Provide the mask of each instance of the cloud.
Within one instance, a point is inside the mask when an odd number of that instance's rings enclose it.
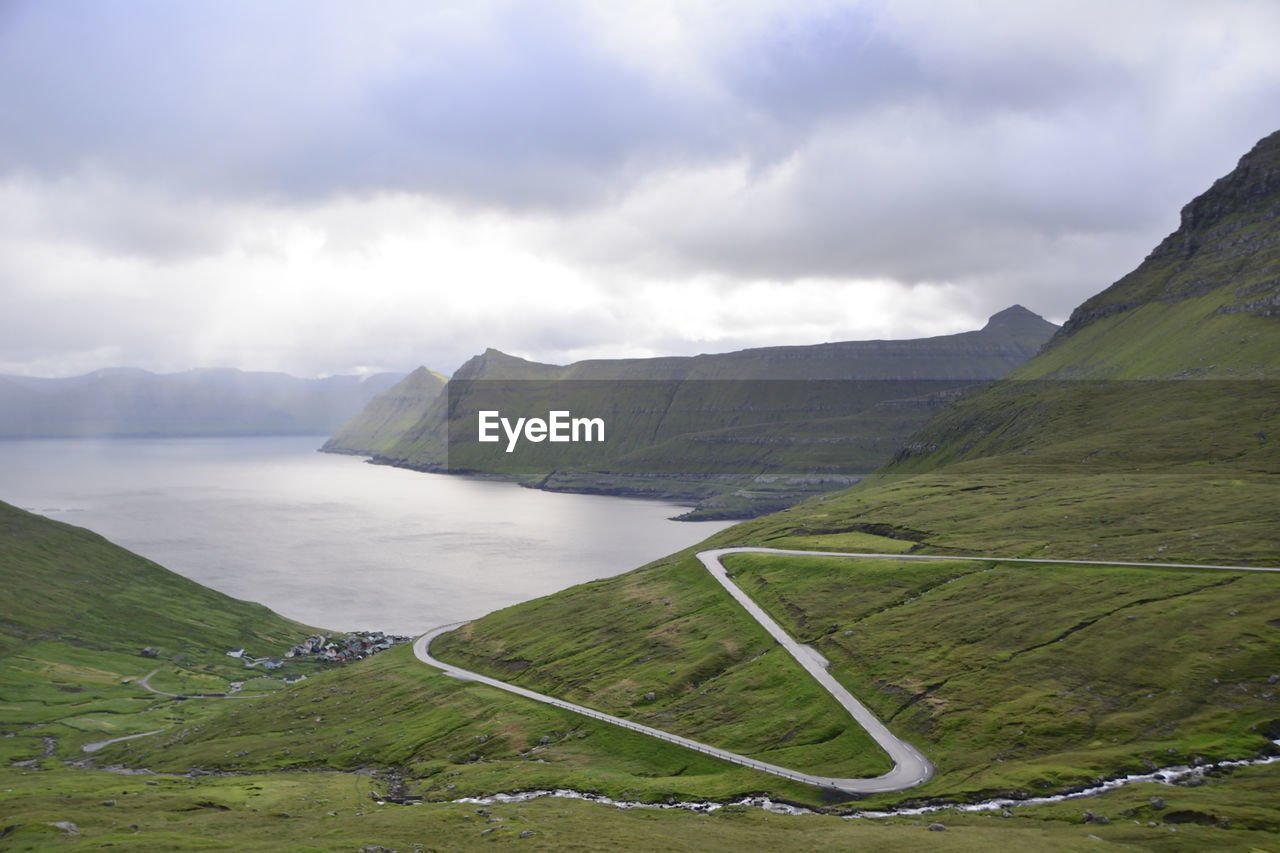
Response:
[[[0,19],[0,293],[0,370],[88,369],[103,359],[161,369],[216,363],[316,374],[360,366],[451,368],[489,344],[546,360],[960,331],[1015,301],[1056,318],[1133,267],[1177,221],[1177,211],[1273,127],[1279,80],[1280,7],[1272,3],[1107,3],[763,2],[419,2],[396,0],[356,6],[334,0],[142,2],[81,4],[7,3]]]
[[[552,207],[596,201],[614,192],[617,179],[649,162],[702,157],[724,148],[736,136],[733,122],[709,122],[701,99],[602,40],[601,23],[575,3],[376,4],[354,15],[349,3],[307,1],[265,4],[244,2],[96,4],[72,9],[41,4],[22,4],[0,32],[0,85],[9,106],[0,122],[0,169],[54,176],[95,168],[198,193],[310,197],[341,193],[412,190],[482,204]]]

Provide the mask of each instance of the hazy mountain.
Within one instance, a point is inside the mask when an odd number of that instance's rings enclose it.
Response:
[[[379,374],[368,377],[336,376],[320,379],[303,379],[278,373],[258,373],[227,369],[201,369],[172,374],[158,374],[130,368],[108,369],[70,378],[0,377],[0,437],[31,437],[310,434],[330,432],[398,379],[398,374]]]
[[[387,390],[377,395],[358,413],[343,423],[321,449],[328,452],[368,455],[396,440],[421,420],[432,403],[444,388],[447,380],[443,376],[424,367],[418,368]]]

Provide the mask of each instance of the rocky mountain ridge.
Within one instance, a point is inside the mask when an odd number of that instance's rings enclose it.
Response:
[[[1239,314],[1261,318],[1280,317],[1280,232],[1275,224],[1280,211],[1280,130],[1260,140],[1248,153],[1241,157],[1236,168],[1182,208],[1179,227],[1160,242],[1136,269],[1079,306],[1045,348],[1050,351],[1103,320],[1118,321],[1131,312],[1152,304],[1169,305],[1213,297],[1210,313],[1221,315]]]

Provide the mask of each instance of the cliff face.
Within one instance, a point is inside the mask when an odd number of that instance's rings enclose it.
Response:
[[[1016,305],[993,316],[982,330],[918,340],[843,342],[806,346],[758,348],[723,354],[647,359],[591,360],[563,366],[532,363],[491,349],[466,362],[418,419],[391,441],[391,428],[379,433],[374,461],[423,470],[515,476],[555,489],[698,499],[751,485],[752,492],[762,487],[751,479],[786,474],[821,482],[823,490],[845,485],[886,461],[911,431],[941,405],[976,386],[1002,376],[1034,354],[1056,327],[1023,307]],[[552,410],[603,419],[607,438],[601,442],[522,441],[509,449],[505,436],[488,444],[477,440],[479,412],[496,411],[510,417],[547,417]],[[747,514],[791,503],[812,485],[783,489],[772,480],[770,501],[753,505]]]
[[[372,455],[386,449],[422,418],[432,403],[440,394],[446,383],[445,377],[424,367],[418,368],[392,387],[372,398],[363,410],[342,424],[321,449],[326,452]]]
[[[1280,130],[1259,141],[1228,174],[1182,208],[1180,227],[1162,241],[1135,270],[1080,305],[1045,348],[1047,354],[1018,375],[1091,376],[1097,378],[1159,378],[1183,375],[1220,376],[1270,374],[1270,353],[1278,342],[1276,318],[1280,317]]]
[[[1104,458],[1132,460],[1135,466],[1177,464],[1213,458],[1213,448],[1236,442],[1234,452],[1260,470],[1275,471],[1272,436],[1277,428],[1275,402],[1280,374],[1280,134],[1265,137],[1239,161],[1237,168],[1183,208],[1181,227],[1162,241],[1135,270],[1081,305],[1040,354],[1005,379],[940,412],[911,439],[886,472],[920,471],[957,462],[1026,453],[1030,460],[1054,447],[1072,447],[1071,453],[1098,466]],[[1126,434],[1130,445],[1102,454],[1097,448],[1112,447]]]
[[[642,359],[587,360],[563,366],[532,362],[491,349],[470,359],[454,375],[454,380],[565,380],[588,381],[638,380],[870,380],[941,379],[982,380],[1000,377],[1035,354],[1058,327],[1018,304],[993,315],[981,330],[923,339],[832,342],[814,345],[753,348],[728,353]]]

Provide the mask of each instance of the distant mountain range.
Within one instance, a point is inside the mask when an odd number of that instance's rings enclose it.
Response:
[[[200,369],[171,374],[156,374],[141,369],[112,368],[70,378],[38,378],[0,374],[0,438],[43,437],[327,434],[362,408],[375,396],[401,378],[400,374],[385,373],[364,377],[348,375],[306,380],[280,373],[248,372],[231,369]]]
[[[565,366],[534,363],[491,349],[465,363],[441,390],[440,377],[421,369],[378,398],[331,439],[323,450],[370,455],[375,462],[429,471],[512,476],[545,489],[703,501],[698,517],[744,517],[788,505],[806,495],[850,484],[891,457],[906,437],[940,406],[978,385],[998,378],[1033,356],[1057,327],[1019,305],[995,314],[982,330],[918,340],[846,342],[763,348],[689,357],[582,361]],[[532,417],[559,410],[604,421],[605,440],[591,443],[526,442],[510,453],[505,442],[479,442],[477,414],[483,410]]]

